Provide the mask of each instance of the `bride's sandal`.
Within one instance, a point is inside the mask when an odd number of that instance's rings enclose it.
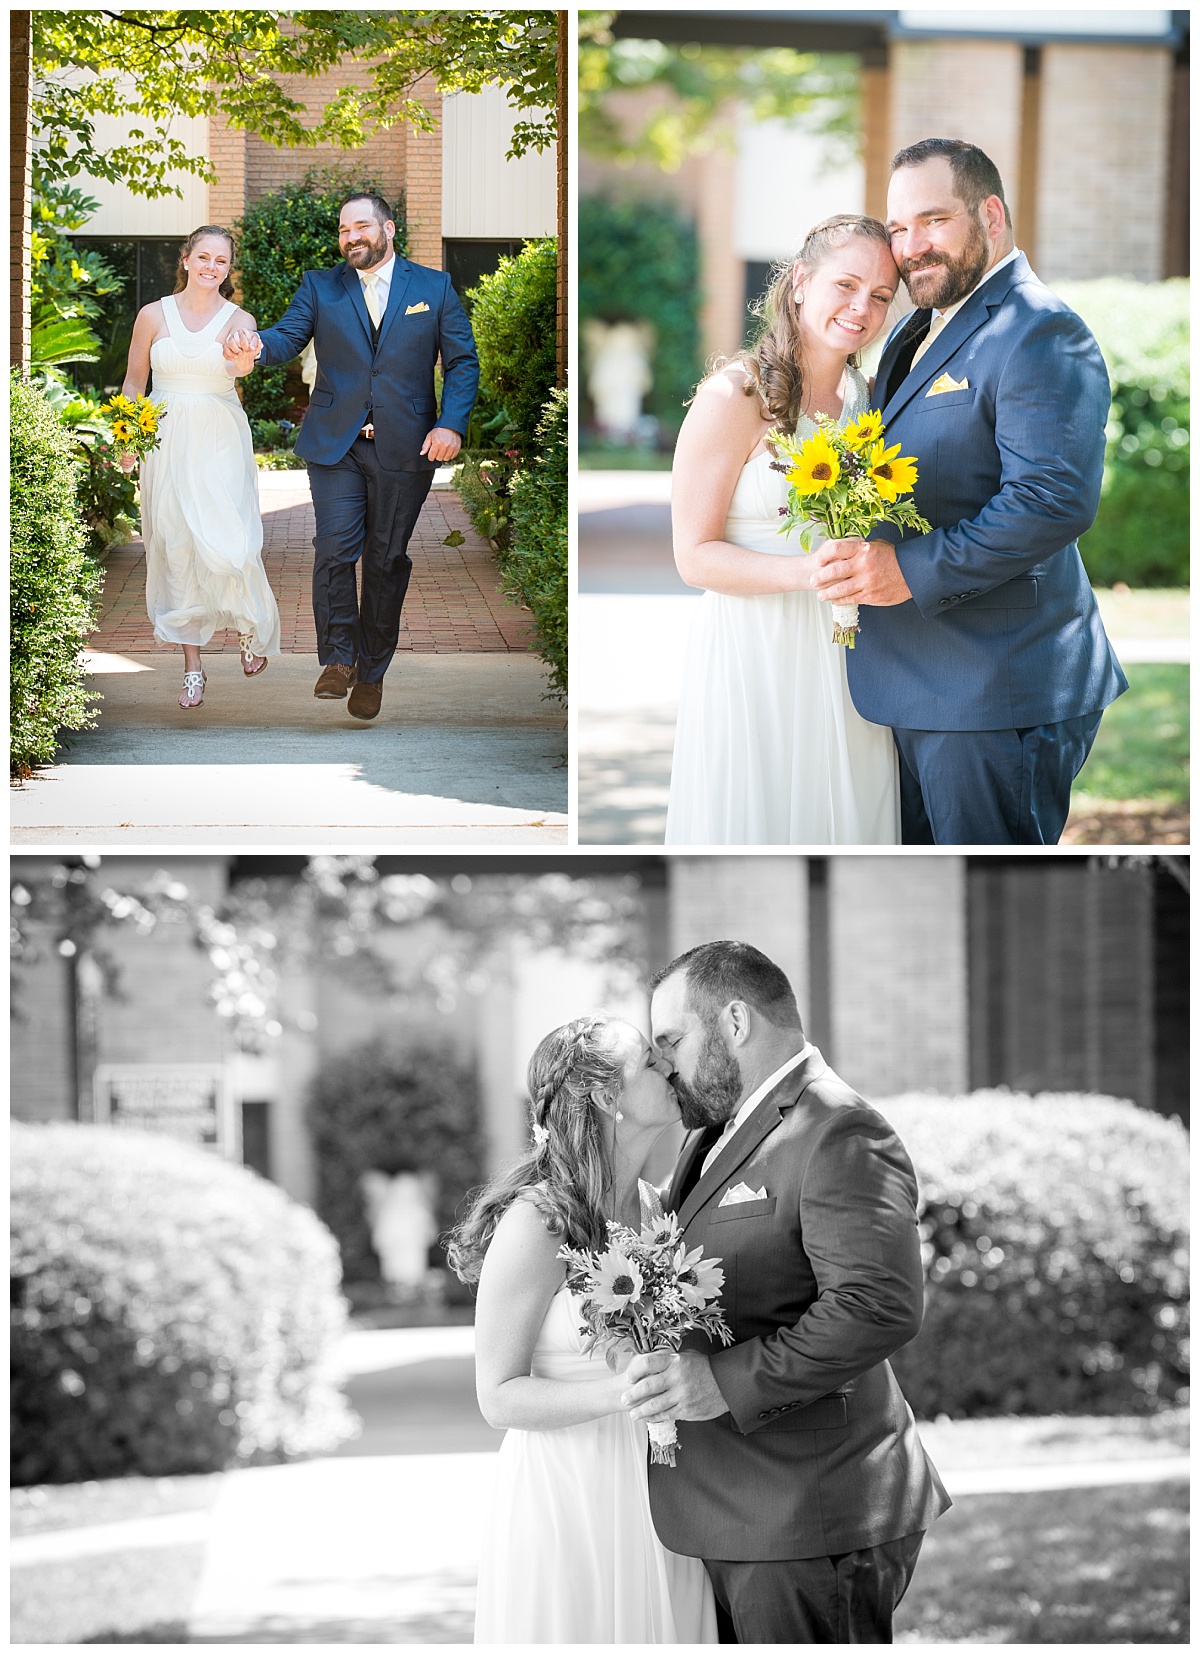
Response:
[[[183,693],[179,696],[178,704],[182,709],[189,710],[199,707],[203,702],[204,688],[206,684],[206,674],[201,670],[196,671],[185,671],[183,681]]]
[[[242,667],[244,674],[248,677],[257,675],[267,668],[268,657],[255,655],[253,651],[253,633],[238,633]]]

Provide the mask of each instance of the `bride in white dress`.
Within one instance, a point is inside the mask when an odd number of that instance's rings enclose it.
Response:
[[[147,606],[158,642],[183,646],[185,673],[179,705],[187,711],[201,705],[206,681],[199,651],[221,628],[237,631],[244,675],[257,676],[280,650],[278,608],[262,565],[262,529],[251,435],[233,380],[254,368],[252,352],[226,363],[221,344],[233,328],[253,330],[255,320],[231,301],[234,240],[218,226],[204,226],[190,235],[180,252],[175,293],[143,307],[136,318],[122,392],[130,398],[144,392],[152,368],[154,400],[166,402],[158,446],[141,464],[141,518],[146,560]]]
[[[561,1027],[542,1041],[528,1066],[534,1145],[524,1158],[482,1190],[448,1248],[451,1262],[464,1281],[479,1281],[476,1326],[477,1393],[486,1421],[507,1431],[499,1452],[493,1505],[484,1520],[475,1632],[476,1643],[716,1643],[714,1596],[701,1560],[664,1551],[653,1527],[647,1488],[647,1436],[622,1405],[623,1377],[583,1352],[579,1319],[556,1252],[564,1244],[596,1250],[607,1244],[606,1218],[639,1225],[638,1175],[655,1140],[680,1117],[664,1060],[631,1024],[590,1016]]]
[[[763,329],[756,344],[701,384],[681,430],[673,466],[672,515],[676,563],[685,582],[705,589],[688,643],[676,733],[666,834],[667,845],[892,844],[900,842],[897,761],[890,729],[864,722],[850,702],[843,646],[834,643],[832,612],[814,591],[813,569],[796,536],[777,532],[788,486],[763,438],[772,426],[807,439],[821,413],[845,423],[868,408],[869,391],[855,360],[882,329],[900,281],[884,225],[873,219],[845,214],[815,227],[795,261],[780,270],[763,304]]]

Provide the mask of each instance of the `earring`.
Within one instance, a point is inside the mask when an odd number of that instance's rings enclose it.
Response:
[[[803,302],[803,291],[797,290],[794,294],[794,301],[797,306],[802,306]]]
[[[623,1112],[618,1108],[615,1112],[614,1118],[616,1122],[621,1122],[624,1118]]]

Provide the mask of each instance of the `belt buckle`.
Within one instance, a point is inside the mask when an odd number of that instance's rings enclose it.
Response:
[[[375,432],[375,428],[373,422],[369,422],[361,428],[360,435],[368,440],[374,440]]]

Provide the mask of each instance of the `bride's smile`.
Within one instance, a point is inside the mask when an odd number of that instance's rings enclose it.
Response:
[[[885,324],[900,278],[890,251],[879,242],[856,238],[839,248],[835,256],[808,270],[798,264],[794,272],[794,297],[798,307],[801,332],[808,346],[825,345],[844,354],[862,349],[876,337]]]

